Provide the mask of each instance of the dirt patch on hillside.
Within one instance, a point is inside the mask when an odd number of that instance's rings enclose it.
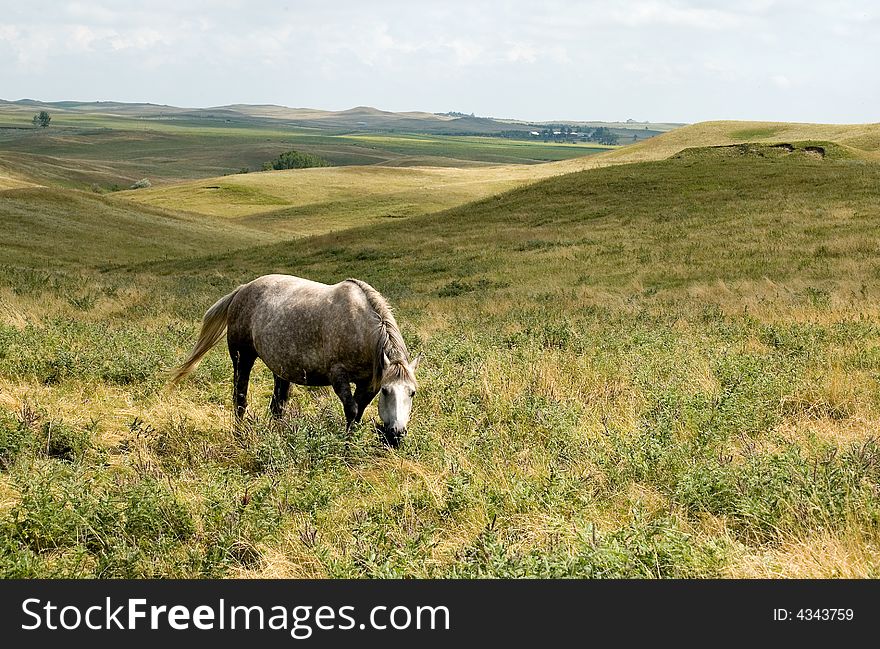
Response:
[[[698,159],[710,157],[752,157],[776,159],[785,158],[791,155],[823,160],[829,157],[834,158],[841,157],[841,153],[835,145],[828,143],[784,142],[771,144],[755,143],[748,143],[689,148],[683,150],[672,157],[676,159]]]

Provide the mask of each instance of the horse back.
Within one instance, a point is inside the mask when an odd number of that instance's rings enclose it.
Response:
[[[377,317],[358,286],[350,282],[328,285],[289,275],[266,275],[252,281],[240,290],[230,305],[227,334],[230,350],[242,345],[252,349],[276,375],[299,384],[328,385],[330,369],[342,365],[355,381],[371,376],[374,348],[374,335]]]

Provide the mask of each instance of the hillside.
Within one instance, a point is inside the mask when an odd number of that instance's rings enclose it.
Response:
[[[138,203],[211,216],[237,219],[241,223],[289,237],[307,236],[388,219],[397,219],[439,211],[511,189],[554,173],[555,169],[545,164],[472,167],[416,166],[412,167],[358,166],[265,172],[215,178],[119,193],[119,197]]]
[[[830,155],[814,156],[805,146],[693,149],[672,159],[595,169],[551,178],[448,210],[287,241],[248,240],[248,216],[224,221],[138,207],[127,200],[59,190],[10,190],[2,195],[6,217],[0,301],[0,567],[1,576],[572,577],[879,576],[880,449],[873,435],[880,423],[880,285],[877,281],[880,165],[853,159],[855,147],[815,140]],[[369,423],[345,440],[337,398],[328,390],[296,388],[285,421],[270,425],[265,415],[272,377],[259,365],[252,382],[251,419],[234,435],[230,425],[228,353],[219,345],[180,390],[166,389],[167,370],[185,357],[207,306],[242,282],[267,272],[288,272],[332,283],[352,275],[369,281],[391,300],[411,351],[425,353],[410,434],[401,450],[381,448]]]
[[[327,248],[347,251],[343,258],[364,274],[443,280],[429,251],[442,242],[449,271],[463,281],[498,280],[521,289],[541,287],[546,277],[553,276],[576,287],[584,281],[584,268],[601,277],[605,290],[618,280],[625,291],[633,282],[655,291],[666,285],[678,291],[692,281],[711,283],[716,279],[757,281],[787,273],[802,276],[805,270],[793,261],[806,250],[806,241],[787,236],[776,244],[774,231],[810,233],[807,238],[831,251],[838,236],[859,246],[875,225],[874,186],[880,167],[848,165],[848,159],[812,158],[796,146],[794,153],[768,148],[774,155],[732,155],[724,148],[691,149],[689,155],[659,162],[622,165],[553,177],[443,212],[411,218],[403,228],[394,220],[293,243],[279,243],[253,250],[263,264],[288,259],[302,269],[312,268],[308,251],[313,251],[320,272]],[[814,279],[837,277],[834,265],[851,259],[842,251],[821,262]],[[219,262],[247,269],[251,252],[243,251]],[[714,248],[731,244],[745,258],[754,257],[754,266]],[[376,252],[376,241],[394,242],[388,253]],[[677,259],[687,259],[687,265],[672,271],[664,265]],[[777,253],[759,252],[762,239]],[[836,151],[834,143],[817,141],[828,151]],[[839,273],[849,283],[857,281],[850,273]],[[505,253],[480,254],[493,248]],[[756,232],[767,231],[767,236],[756,239]],[[762,213],[758,206],[775,206]],[[419,292],[438,289],[432,284]],[[371,261],[359,264],[360,256]]]
[[[31,187],[35,185],[32,181],[22,179],[18,173],[11,171],[0,166],[0,191],[10,189],[14,189],[26,187]]]
[[[353,167],[265,173],[211,179],[122,194],[131,200],[208,215],[230,217],[253,217],[251,222],[259,227],[291,235],[317,234],[322,230],[321,223],[330,223],[324,230],[360,224],[384,217],[406,217],[449,208],[560,174],[608,166],[666,159],[688,148],[740,144],[746,142],[787,143],[805,141],[829,141],[838,144],[847,155],[862,159],[880,159],[880,125],[815,125],[748,122],[709,122],[683,127],[640,143],[593,153],[587,156],[537,165],[506,165],[440,168],[430,166],[431,157],[406,170],[392,172],[374,167]],[[363,136],[361,141],[370,141],[371,136]]]
[[[880,161],[880,124],[847,125],[730,121],[713,121],[690,125],[670,131],[659,136],[586,159],[563,161],[555,164],[559,169],[574,170],[617,164],[652,161],[666,159],[686,148],[740,144],[748,142],[771,143],[814,140],[831,141],[850,149],[855,157]]]
[[[319,156],[335,166],[366,165],[410,166],[417,165],[471,167],[492,164],[535,164],[596,153],[607,149],[601,145],[527,141],[495,137],[452,136],[411,133],[382,133],[368,129],[336,129],[312,126],[299,126],[280,119],[260,118],[236,113],[155,115],[151,113],[54,110],[51,126],[44,130],[31,128],[30,122],[34,107],[0,105],[0,173],[38,184],[79,189],[119,190],[144,177],[159,185],[189,179],[207,178],[258,170],[282,153],[293,149]]]
[[[213,223],[203,218],[196,219],[179,213],[146,207],[89,193],[36,187],[26,187],[0,191],[0,227],[4,232],[1,265],[7,269],[16,266],[47,268],[60,267],[79,269],[164,258],[206,254],[255,244],[268,240],[257,233],[228,224]]]

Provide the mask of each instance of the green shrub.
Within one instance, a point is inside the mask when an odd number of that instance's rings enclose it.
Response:
[[[275,160],[264,163],[263,170],[275,169],[273,170],[298,169],[317,167],[325,167],[330,166],[329,162],[317,155],[292,150],[280,154]]]
[[[5,411],[0,411],[0,470],[6,470],[13,464],[21,452],[34,442],[34,436],[30,428]]]
[[[45,453],[49,457],[71,462],[81,458],[92,446],[90,430],[80,429],[62,422],[48,421],[41,426],[40,444]]]

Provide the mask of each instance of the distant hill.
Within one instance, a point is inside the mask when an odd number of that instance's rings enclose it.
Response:
[[[528,136],[500,137],[510,125],[483,118],[455,119],[449,116],[414,112],[394,113],[364,106],[338,112],[277,106],[226,106],[207,109],[191,109],[152,104],[125,104],[117,102],[67,102],[43,103],[33,100],[0,103],[0,188],[11,188],[33,184],[110,191],[128,187],[145,177],[155,185],[260,170],[267,162],[290,150],[317,155],[338,167],[359,165],[465,167],[493,164],[534,164],[594,154],[608,147],[591,142],[566,142]],[[41,109],[53,115],[50,128],[33,128],[32,116]]]
[[[686,126],[668,132],[653,138],[587,158],[581,158],[551,163],[561,171],[573,171],[619,164],[664,160],[688,148],[731,145],[749,142],[756,143],[778,143],[817,140],[832,142],[841,146],[857,158],[879,160],[880,156],[880,123],[848,125],[744,121],[709,121]]]
[[[110,101],[99,101],[89,102],[69,101],[47,102],[30,99],[24,99],[15,101],[0,100],[0,106],[17,106],[27,110],[42,109],[60,111],[71,111],[89,113],[111,113],[129,116],[139,116],[163,114],[172,111],[180,111],[181,109],[170,106],[150,103],[129,103]]]
[[[580,125],[586,127],[604,126],[625,137],[631,134],[639,138],[676,128],[678,124],[654,124],[630,122],[579,122],[573,121],[533,122],[466,115],[455,116],[417,111],[394,112],[363,106],[337,111],[269,105],[237,104],[205,108],[190,108],[148,103],[128,103],[109,101],[84,102],[74,101],[44,102],[30,98],[16,101],[0,101],[0,105],[28,111],[44,109],[52,112],[95,113],[147,119],[184,119],[265,125],[278,124],[336,132],[360,131],[381,132],[411,132],[444,135],[487,135],[518,132],[526,135],[537,127],[550,124]]]

